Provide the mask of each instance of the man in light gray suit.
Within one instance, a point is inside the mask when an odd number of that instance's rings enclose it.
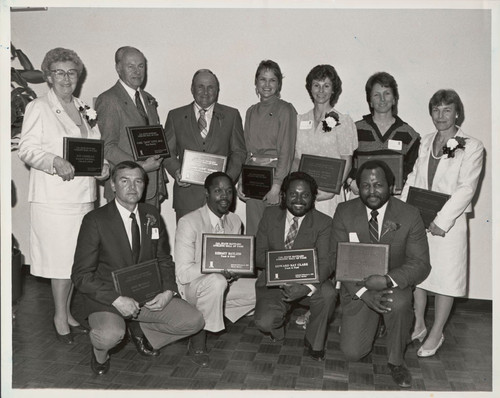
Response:
[[[118,83],[97,97],[96,108],[98,116],[98,125],[105,143],[104,156],[110,163],[112,167],[123,161],[134,160],[132,151],[126,129],[128,127],[160,124],[157,108],[157,103],[154,97],[142,89],[146,74],[147,62],[143,54],[136,48],[126,46],[118,49],[115,54],[115,67],[119,77]],[[152,156],[143,161],[136,162],[147,172],[148,183],[144,199],[148,203],[153,205],[159,209],[161,202],[167,197],[166,184],[168,180],[162,165],[162,159],[158,156]],[[105,186],[104,196],[109,202],[114,196],[108,180]]]

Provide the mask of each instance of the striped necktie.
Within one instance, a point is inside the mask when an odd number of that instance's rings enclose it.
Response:
[[[289,229],[287,236],[285,240],[285,249],[288,250],[292,249],[296,236],[297,236],[299,227],[298,226],[298,217],[293,217],[293,221]]]
[[[379,214],[377,210],[372,210],[371,213],[371,218],[369,221],[369,225],[370,239],[372,243],[378,243],[379,241],[378,226],[378,222],[377,218],[378,214]]]
[[[200,107],[199,112],[198,125],[202,138],[205,139],[208,133],[207,128],[207,122],[205,116],[206,110]]]
[[[149,120],[146,112],[141,99],[139,91],[140,90],[136,90],[135,95],[135,103],[138,111],[144,120],[146,125],[149,125]]]

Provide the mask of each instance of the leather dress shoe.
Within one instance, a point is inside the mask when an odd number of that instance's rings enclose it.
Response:
[[[188,346],[188,356],[190,356],[191,361],[195,363],[197,365],[204,368],[209,366],[209,357],[207,353],[206,348],[201,348],[195,349],[197,348],[192,347],[191,341],[189,341]]]
[[[80,324],[75,326],[69,325],[70,326],[70,330],[73,335],[84,334],[88,334],[89,332],[89,330],[85,327],[82,325]]]
[[[409,371],[404,364],[400,365],[394,365],[388,362],[388,367],[391,373],[392,378],[397,385],[402,388],[410,388],[412,379]]]
[[[420,357],[429,357],[435,355],[438,349],[440,348],[444,341],[444,335],[441,335],[441,337],[438,343],[435,347],[436,348],[426,350],[422,348],[421,346],[417,352],[417,356]]]
[[[102,364],[98,362],[95,356],[94,348],[92,346],[91,349],[91,363],[90,361],[91,368],[94,374],[99,375],[103,375],[105,374],[109,371],[110,367],[110,358],[108,355],[108,359],[103,363]]]
[[[312,346],[311,345],[305,337],[304,339],[304,344],[308,351],[308,355],[313,359],[317,361],[323,361],[325,358],[325,349],[319,350],[313,350]]]
[[[59,334],[56,328],[55,324],[53,324],[53,327],[55,332],[56,338],[61,342],[70,345],[74,343],[73,334],[72,332],[65,334]]]
[[[155,357],[159,356],[160,352],[159,350],[153,348],[148,340],[144,334],[140,335],[134,333],[131,327],[128,328],[130,337],[136,348],[139,354],[150,357]]]

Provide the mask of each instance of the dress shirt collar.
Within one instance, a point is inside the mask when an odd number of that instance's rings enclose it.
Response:
[[[212,118],[215,103],[206,108],[205,111],[205,118],[207,122],[207,130],[208,130],[210,126],[210,122]],[[195,101],[193,107],[195,114],[196,119],[197,121],[200,115],[200,109],[202,109]]]
[[[137,204],[135,208],[132,212],[123,206],[115,199],[115,203],[125,228],[129,242],[132,248],[132,236],[131,229],[132,221],[130,217],[130,213],[134,213],[136,217],[136,220],[139,226],[139,231],[141,235],[141,230],[140,226],[141,224],[140,217]]]
[[[285,240],[287,236],[288,235],[288,231],[293,223],[293,218],[297,216],[294,216],[287,208],[286,213],[285,233]],[[300,229],[301,224],[305,217],[305,214],[304,216],[298,217],[298,228]]]
[[[143,107],[145,104],[142,91],[139,87],[137,90],[135,90],[127,85],[127,84],[120,79],[119,78],[119,82],[120,82],[135,104],[135,95],[136,91],[139,91],[141,95],[141,100],[143,103]]]
[[[385,214],[389,200],[383,206],[378,209],[377,208],[378,214],[377,218],[378,226],[378,232],[379,238],[381,235],[381,231],[383,224],[383,219],[384,221]],[[372,218],[371,213],[372,209],[368,208],[370,207],[365,206],[367,214],[368,221]]]
[[[210,220],[211,225],[213,230],[214,230],[216,226],[219,222],[219,220],[222,220],[223,223],[225,223],[226,215],[223,215],[220,219],[206,204]]]

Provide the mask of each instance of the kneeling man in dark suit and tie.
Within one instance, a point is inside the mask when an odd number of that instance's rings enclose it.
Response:
[[[333,271],[333,248],[331,244],[332,218],[314,209],[314,204],[318,191],[317,183],[311,176],[302,172],[294,172],[284,179],[281,188],[281,205],[268,207],[265,211],[258,228],[256,239],[256,266],[262,270],[259,275],[256,284],[255,324],[263,333],[269,333],[273,341],[283,341],[285,336],[285,320],[291,308],[291,304],[295,302],[308,305],[311,311],[310,320],[307,328],[304,342],[310,357],[321,362],[325,356],[325,344],[329,323],[333,314],[336,302],[336,292],[330,277]],[[319,283],[307,284],[296,282],[267,288],[266,251],[301,249],[316,248],[319,274]]]
[[[140,354],[148,356],[158,356],[160,348],[181,338],[195,334],[203,328],[204,322],[202,314],[192,306],[178,296],[175,278],[175,266],[171,256],[166,229],[156,207],[148,204],[138,203],[142,196],[147,180],[146,171],[135,162],[125,161],[115,166],[112,172],[111,187],[115,193],[115,200],[102,207],[88,213],[83,219],[78,238],[71,278],[75,285],[78,294],[82,295],[85,314],[89,321],[92,346],[91,355],[91,368],[96,375],[105,374],[109,370],[110,362],[108,351],[117,345],[124,337],[127,321],[130,335]],[[164,291],[141,307],[133,298],[122,296],[116,292],[113,281],[112,272],[131,265],[154,259],[158,261]]]
[[[389,269],[387,275],[370,275],[362,283],[342,282],[341,289],[342,320],[340,347],[349,361],[356,361],[367,355],[371,350],[377,330],[380,315],[382,313],[387,330],[387,342],[388,366],[394,381],[401,387],[406,388],[411,387],[411,375],[404,362],[404,355],[406,346],[410,340],[410,331],[413,322],[412,289],[426,278],[430,271],[429,249],[424,225],[418,209],[390,196],[395,176],[384,162],[373,160],[365,163],[359,168],[356,179],[361,197],[339,204],[333,219],[333,247],[336,251],[338,242],[380,243],[389,245]]]

